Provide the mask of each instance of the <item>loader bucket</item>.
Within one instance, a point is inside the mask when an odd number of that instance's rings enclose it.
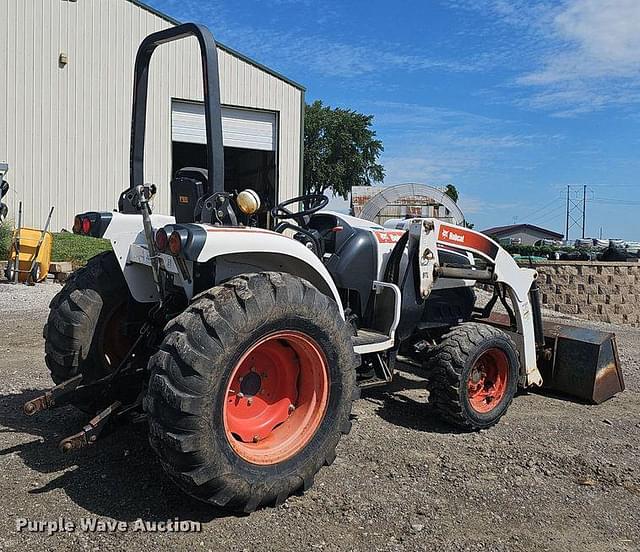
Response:
[[[600,404],[624,390],[624,383],[619,361],[615,337],[613,333],[577,327],[550,321],[544,321],[545,349],[539,356],[539,367],[543,377],[543,388],[557,393],[569,395],[590,403]]]

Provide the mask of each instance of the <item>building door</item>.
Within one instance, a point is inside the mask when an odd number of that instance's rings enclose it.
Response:
[[[266,208],[270,209],[274,204],[277,194],[277,115],[271,112],[222,107],[222,121],[225,164],[225,191],[240,191],[249,187],[258,192]],[[172,105],[172,174],[184,166],[207,168],[204,105],[200,103],[173,100]],[[267,224],[267,218],[264,214],[260,221],[261,225]]]

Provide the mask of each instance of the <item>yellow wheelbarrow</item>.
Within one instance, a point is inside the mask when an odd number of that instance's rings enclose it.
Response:
[[[46,222],[44,230],[29,228],[20,226],[14,231],[5,276],[10,282],[23,282],[29,284],[44,281],[48,275],[52,252],[53,236],[48,230],[53,211],[52,207]],[[21,219],[21,207],[19,220]]]

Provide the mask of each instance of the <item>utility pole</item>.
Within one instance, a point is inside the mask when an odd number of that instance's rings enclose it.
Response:
[[[582,237],[584,240],[585,236],[585,231],[586,203],[586,198],[587,186],[583,184],[583,203],[582,208],[583,206],[582,213]]]
[[[567,185],[567,189],[566,210],[566,223],[565,240],[568,241],[569,239],[569,214],[570,192],[570,185]]]
[[[581,232],[582,238],[585,238],[586,230],[586,207],[587,185],[582,185],[582,197],[580,196],[579,185],[567,185],[566,210],[565,240],[569,241],[569,234],[571,229],[575,226],[581,226]],[[582,215],[582,219],[580,219],[580,210]]]

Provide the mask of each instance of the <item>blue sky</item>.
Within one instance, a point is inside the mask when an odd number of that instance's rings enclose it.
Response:
[[[150,5],[180,20],[206,23],[219,40],[307,86],[307,101],[319,99],[329,105],[350,108],[375,115],[375,128],[386,149],[382,158],[386,171],[385,184],[417,182],[440,186],[452,183],[460,190],[462,209],[477,228],[525,221],[564,232],[566,185],[588,186],[587,235],[596,236],[602,227],[605,236],[640,240],[640,44],[640,0],[415,0],[406,2],[302,0],[146,0]],[[578,237],[575,227],[570,237]]]

